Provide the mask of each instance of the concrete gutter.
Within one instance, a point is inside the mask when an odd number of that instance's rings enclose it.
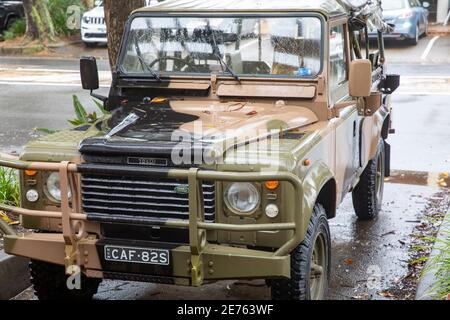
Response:
[[[24,258],[17,257],[8,255],[1,250],[0,253],[0,300],[7,300],[12,298],[23,291],[30,286],[30,278],[29,274],[28,267],[29,260]]]
[[[437,269],[432,267],[433,258],[434,258],[440,253],[439,246],[442,247],[442,243],[436,242],[433,249],[431,253],[428,261],[425,266],[425,272],[420,278],[416,294],[416,300],[432,300],[437,299],[430,291],[431,288],[435,287],[438,281],[442,275],[439,276],[437,273]],[[437,238],[443,240],[449,236],[450,228],[450,208],[445,217],[438,233]]]

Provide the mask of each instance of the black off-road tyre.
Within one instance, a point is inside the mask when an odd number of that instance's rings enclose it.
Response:
[[[376,156],[370,161],[360,177],[360,181],[354,189],[352,193],[353,204],[355,212],[359,219],[364,220],[372,220],[376,218],[381,210],[384,189],[385,167],[385,160],[384,143],[382,139],[381,139],[378,145]]]
[[[31,282],[33,285],[35,293],[39,300],[90,300],[97,292],[102,279],[88,278],[82,273],[81,280],[81,289],[69,290],[66,285],[67,277],[63,266],[32,260],[29,265],[31,278]]]
[[[304,241],[291,253],[291,279],[275,279],[271,280],[271,296],[273,300],[320,300],[325,298],[327,290],[330,271],[330,255],[331,249],[330,232],[327,217],[324,208],[320,205],[316,205],[313,212]],[[322,269],[319,276],[318,265]]]

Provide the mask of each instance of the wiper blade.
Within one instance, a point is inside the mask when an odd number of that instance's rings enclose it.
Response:
[[[152,69],[147,63],[143,57],[138,42],[137,37],[135,40],[135,48],[137,56],[143,69],[146,69],[158,82],[162,82],[162,81],[159,74]]]
[[[223,70],[225,66],[225,70],[229,73],[241,84],[241,80],[234,70],[232,70],[228,64],[222,59],[222,56],[218,45],[217,44],[215,36],[215,32],[208,26],[212,36],[212,41],[210,44],[212,47],[213,51],[213,55],[216,57],[220,64]]]
[[[132,112],[115,127],[108,132],[105,136],[105,139],[109,139],[113,136],[123,131],[131,126],[135,124],[141,119],[145,117],[144,113],[140,114],[137,112]]]
[[[233,76],[236,80],[237,81],[241,84],[241,80],[239,76],[235,73],[235,71],[231,69],[228,64],[224,61],[223,60],[220,54],[220,53],[214,51],[213,54],[218,60],[221,65],[222,69],[225,67],[225,70]]]

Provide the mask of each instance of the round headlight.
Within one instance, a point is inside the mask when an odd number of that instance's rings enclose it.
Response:
[[[225,194],[225,201],[229,209],[237,213],[248,214],[253,212],[258,206],[260,202],[260,195],[257,189],[254,184],[248,183],[233,183],[226,189]]]
[[[61,197],[60,178],[59,173],[54,172],[50,174],[47,180],[47,190],[50,196],[54,199],[58,201],[61,201]],[[68,196],[70,200],[71,197],[71,191],[69,186]]]

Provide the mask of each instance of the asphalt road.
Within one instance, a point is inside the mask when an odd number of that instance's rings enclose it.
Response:
[[[330,221],[333,238],[332,247],[332,272],[330,298],[339,299],[349,299],[363,295],[375,299],[382,298],[377,294],[405,275],[409,236],[428,200],[438,189],[430,185],[429,179],[419,185],[415,185],[414,174],[449,171],[450,165],[450,113],[448,100],[450,93],[446,84],[450,76],[450,63],[448,55],[448,38],[437,40],[427,59],[421,59],[430,39],[424,39],[418,47],[407,47],[394,43],[388,51],[391,72],[414,78],[416,82],[405,81],[399,92],[393,96],[395,134],[388,139],[392,145],[392,167],[403,172],[410,171],[412,184],[397,184],[387,183],[383,211],[376,221],[362,222],[356,221],[349,196],[341,206],[337,218]],[[96,109],[87,92],[80,90],[79,85],[46,84],[40,86],[39,81],[8,84],[9,79],[2,82],[2,74],[0,70],[0,113],[0,151],[19,150],[30,138],[34,138],[33,127],[60,128],[66,126],[65,120],[73,117],[71,95],[76,94],[90,110]],[[268,298],[268,290],[263,282],[231,281],[215,283],[199,289],[173,287],[160,285],[107,281],[101,287],[96,299],[247,299]],[[0,68],[29,69],[71,70],[76,73],[79,63],[75,60],[30,59],[0,57]],[[375,287],[367,286],[367,279],[375,274],[379,281]],[[17,299],[34,299],[29,290]],[[432,89],[427,94],[422,93],[425,82],[431,79],[426,88]],[[107,61],[100,63],[100,70],[108,71]],[[444,84],[433,81],[438,78],[443,79]],[[108,89],[104,88],[100,91],[106,95]]]

